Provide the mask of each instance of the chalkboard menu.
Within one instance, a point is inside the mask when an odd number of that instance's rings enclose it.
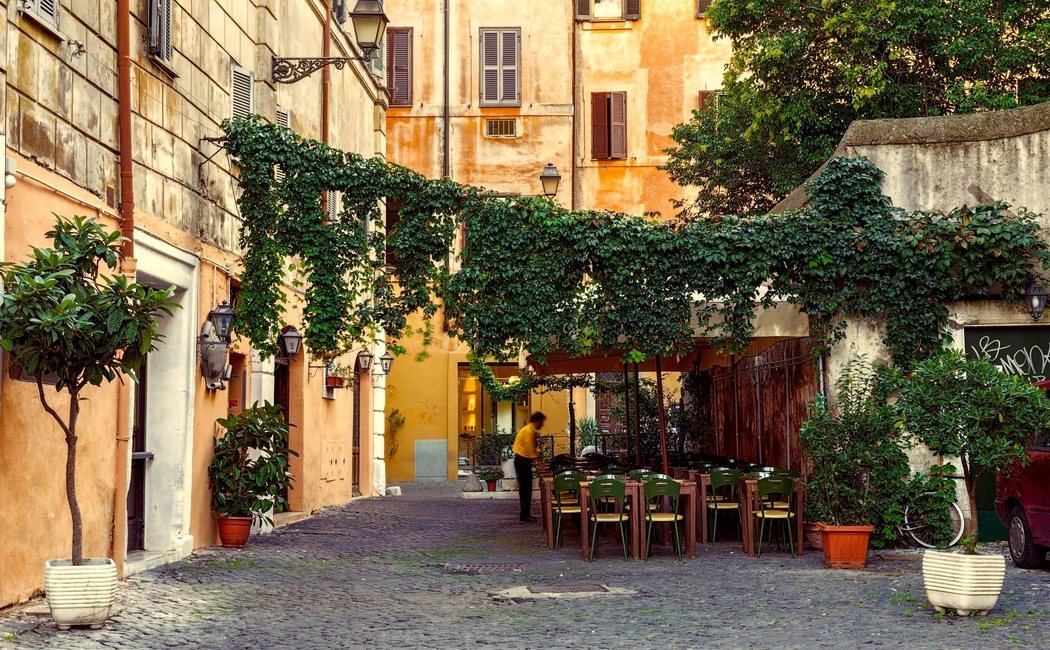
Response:
[[[993,326],[989,327],[965,327],[965,343],[967,355],[971,357],[983,357],[1006,372],[1026,377],[1035,382],[1050,379],[1050,326]]]

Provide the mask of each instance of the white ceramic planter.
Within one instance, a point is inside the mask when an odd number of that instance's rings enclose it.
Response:
[[[958,553],[927,550],[924,554],[922,566],[924,583],[928,599],[938,612],[953,609],[962,617],[974,611],[985,614],[995,606],[1002,589],[1005,575],[1005,558],[1000,555],[966,555]]]
[[[73,566],[69,559],[51,560],[45,563],[45,588],[51,614],[59,629],[66,630],[73,626],[88,626],[99,629],[109,616],[114,602],[117,580],[116,564],[110,558],[89,558],[80,566]]]

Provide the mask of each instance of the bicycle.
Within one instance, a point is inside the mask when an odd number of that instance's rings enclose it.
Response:
[[[947,502],[947,512],[942,512],[946,505],[943,496],[930,490],[920,495],[904,508],[904,523],[898,527],[902,535],[907,535],[917,544],[923,547],[944,549],[957,545],[963,537],[965,523],[962,510],[956,501]],[[947,522],[938,520],[947,517]]]

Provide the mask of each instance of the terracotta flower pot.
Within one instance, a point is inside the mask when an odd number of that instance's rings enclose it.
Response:
[[[823,550],[823,539],[819,524],[806,522],[803,526],[803,529],[805,541],[809,548],[816,550]]]
[[[226,547],[240,548],[245,546],[251,531],[252,521],[252,517],[243,517],[219,516],[217,519],[218,530],[222,545]]]
[[[342,388],[344,387],[346,380],[345,378],[336,376],[327,376],[326,379],[326,386],[331,389]]]
[[[830,568],[855,569],[862,569],[866,567],[867,554],[870,536],[874,530],[874,526],[831,526],[818,523],[821,533],[825,563]]]
[[[495,492],[496,490],[496,481],[494,480],[489,480],[488,482],[487,480],[488,490],[490,492]]]
[[[996,605],[1005,578],[1005,558],[1001,555],[966,555],[961,553],[927,550],[924,554],[922,564],[923,581],[929,602],[939,611],[953,609],[962,617],[974,611],[985,614]]]

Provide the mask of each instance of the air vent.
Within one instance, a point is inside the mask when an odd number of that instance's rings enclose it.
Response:
[[[486,119],[486,133],[487,137],[499,137],[510,138],[517,137],[517,120],[513,119]]]

